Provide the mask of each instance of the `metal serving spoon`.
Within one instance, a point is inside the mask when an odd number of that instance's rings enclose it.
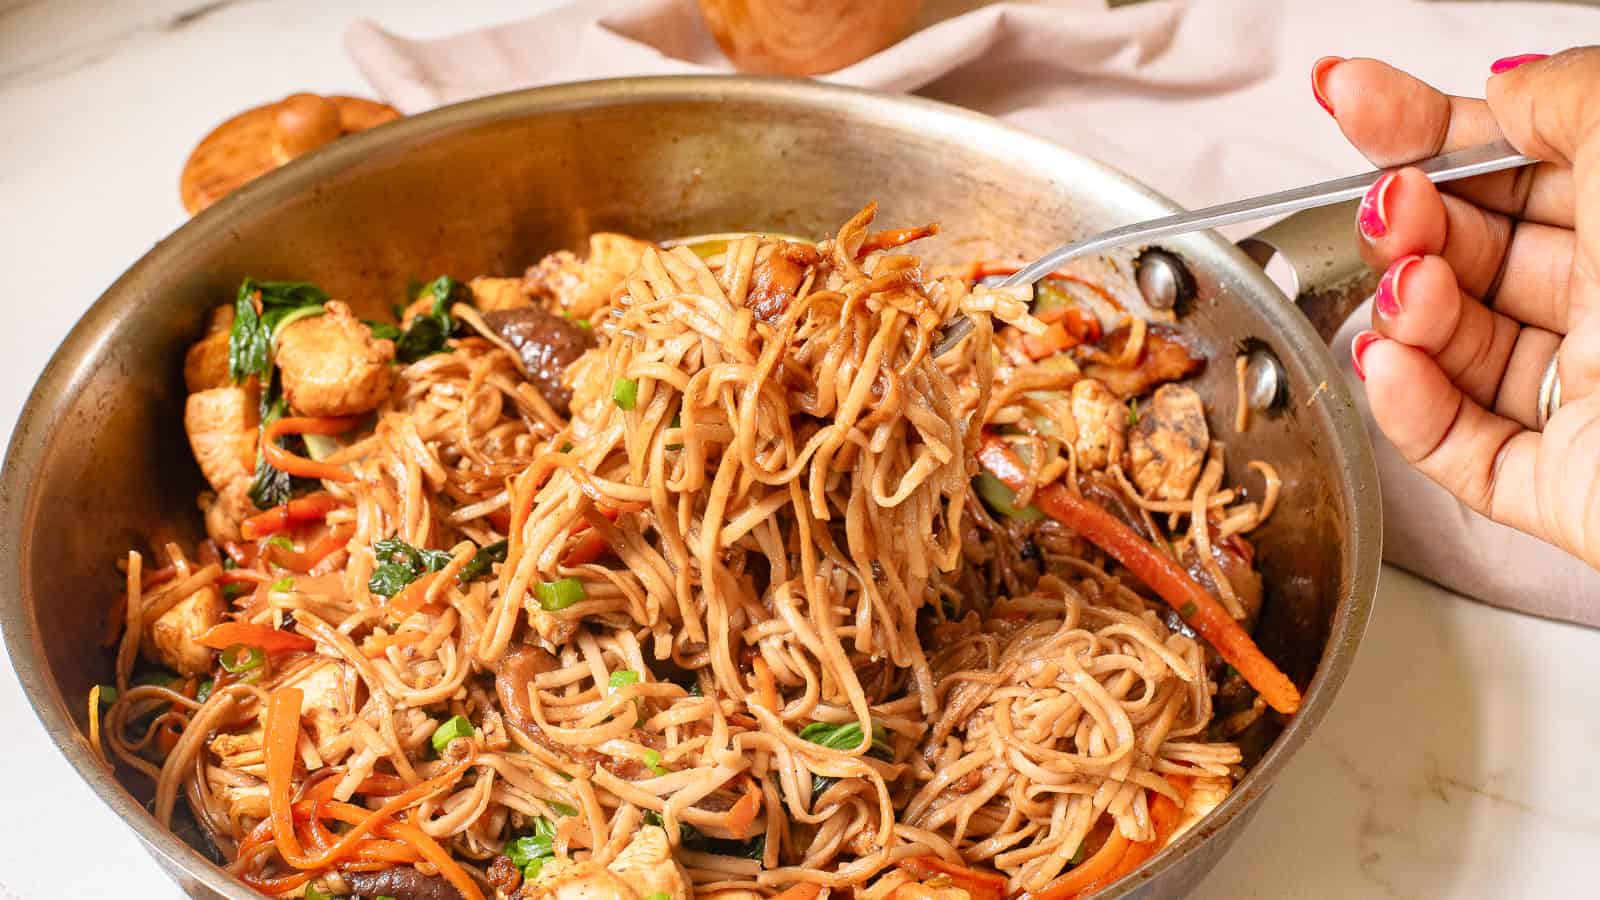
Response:
[[[1252,221],[1338,203],[1361,197],[1387,170],[1374,171],[1115,228],[1056,248],[1002,281],[1001,286],[1030,285],[1050,275],[1071,259],[1132,244],[1149,242],[1201,230]],[[1536,161],[1517,152],[1505,139],[1445,153],[1412,164],[1436,184],[1528,165]],[[948,326],[933,353],[940,356],[957,346],[973,328],[971,320],[963,317]]]

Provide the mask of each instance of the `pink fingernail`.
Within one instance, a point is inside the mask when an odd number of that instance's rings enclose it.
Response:
[[[1402,309],[1400,294],[1400,280],[1405,270],[1411,265],[1421,260],[1421,256],[1413,254],[1397,260],[1388,268],[1380,279],[1374,295],[1374,304],[1380,315],[1389,318],[1397,317]]]
[[[1377,331],[1367,330],[1358,334],[1352,341],[1351,349],[1353,366],[1356,373],[1364,382],[1367,377],[1362,361],[1362,356],[1372,345],[1382,338]]]
[[[1491,65],[1491,74],[1499,74],[1509,71],[1527,63],[1547,58],[1550,54],[1536,53],[1529,53],[1505,57],[1494,61]]]
[[[1359,205],[1358,214],[1358,228],[1366,239],[1370,242],[1380,238],[1387,234],[1389,224],[1386,207],[1386,201],[1388,190],[1395,180],[1396,173],[1391,171],[1384,174],[1371,186]]]
[[[1322,86],[1322,82],[1328,72],[1336,65],[1344,61],[1341,57],[1333,56],[1326,56],[1314,63],[1311,73],[1311,83],[1315,99],[1329,115],[1334,115],[1334,109],[1325,91]]]

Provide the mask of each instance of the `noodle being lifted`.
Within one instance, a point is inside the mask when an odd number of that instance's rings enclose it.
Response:
[[[522,278],[431,282],[397,325],[364,322],[310,284],[247,282],[188,357],[186,429],[211,490],[202,499],[210,539],[194,550],[158,543],[159,567],[129,553],[115,688],[96,688],[90,719],[122,764],[155,780],[154,814],[170,825],[180,798],[228,868],[268,895],[418,898],[617,896],[634,900],[785,893],[787,900],[850,892],[868,898],[1084,897],[1133,869],[1227,795],[1243,757],[1229,738],[1273,708],[1292,713],[1299,695],[1248,638],[1262,594],[1246,533],[1271,514],[1278,479],[1260,462],[1267,492],[1256,500],[1222,484],[1222,445],[1211,440],[1198,395],[1178,382],[1204,364],[1174,327],[1130,317],[1098,289],[1064,276],[1031,289],[984,287],[982,265],[939,271],[895,250],[937,228],[869,233],[871,206],[822,243],[740,234],[661,246],[596,234],[587,260],[557,252]],[[942,324],[963,314],[978,326],[953,354],[931,358]]]

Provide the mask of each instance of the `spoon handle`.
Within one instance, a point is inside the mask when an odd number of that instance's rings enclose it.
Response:
[[[1007,286],[1032,284],[1054,272],[1071,259],[1135,243],[1147,243],[1191,232],[1278,216],[1320,206],[1331,205],[1360,197],[1389,170],[1377,170],[1120,227],[1058,247],[1002,281]],[[1528,165],[1536,161],[1519,153],[1505,139],[1449,152],[1412,164],[1435,184]],[[933,352],[938,356],[955,346],[971,330],[971,322],[964,318],[952,323]]]

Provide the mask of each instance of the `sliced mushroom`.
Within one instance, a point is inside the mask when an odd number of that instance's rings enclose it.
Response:
[[[572,393],[564,378],[567,368],[596,343],[592,330],[581,327],[574,322],[535,306],[528,306],[487,312],[483,316],[484,322],[520,354],[525,372],[552,408],[563,415],[568,414]]]
[[[1145,497],[1164,500],[1182,500],[1188,497],[1203,467],[1209,440],[1204,405],[1194,389],[1178,385],[1162,385],[1140,412],[1139,418],[1129,434],[1129,459],[1134,483]]]

